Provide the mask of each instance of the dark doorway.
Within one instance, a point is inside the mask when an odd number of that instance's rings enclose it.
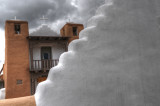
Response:
[[[42,65],[42,69],[47,70],[49,70],[51,63],[50,64],[51,60],[51,47],[41,47],[41,55]]]
[[[51,47],[42,47],[41,50],[41,59],[43,60],[47,59],[51,59]]]

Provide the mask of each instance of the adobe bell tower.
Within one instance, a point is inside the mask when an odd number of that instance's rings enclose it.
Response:
[[[30,82],[29,63],[29,44],[27,39],[26,38],[29,34],[28,27],[28,23],[27,21],[13,20],[7,20],[5,24],[5,60],[4,73],[5,91],[5,97],[8,98],[13,98],[17,97],[28,96],[31,94],[30,91]]]
[[[60,31],[61,36],[64,37],[69,37],[69,42],[68,40],[69,44],[72,40],[76,39],[79,39],[79,35],[80,31],[84,29],[84,28],[83,24],[79,24],[71,22],[67,22]]]

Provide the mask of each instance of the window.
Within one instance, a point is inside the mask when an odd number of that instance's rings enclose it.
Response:
[[[45,60],[48,59],[46,60],[51,59],[51,47],[42,47],[41,50],[41,59],[43,60]]]
[[[52,57],[51,56],[51,47],[41,47],[41,61],[42,59],[41,68],[44,69],[48,69],[46,68],[51,67],[52,61],[50,61]]]
[[[17,85],[22,84],[22,80],[17,80]]]
[[[15,34],[20,34],[20,25],[19,24],[15,24]]]
[[[72,31],[73,29],[73,36],[77,36],[78,35],[77,32],[77,27],[73,27]]]

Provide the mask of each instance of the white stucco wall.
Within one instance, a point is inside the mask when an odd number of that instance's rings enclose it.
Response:
[[[65,52],[65,48],[64,45],[53,45],[52,48],[52,59],[59,59],[60,55]]]
[[[51,47],[51,59],[54,60],[59,60],[60,55],[65,52],[65,45],[59,42],[60,43],[56,42],[52,42],[54,43],[40,43],[34,44],[33,49],[33,60],[41,60],[41,47]],[[41,65],[41,61],[33,61],[33,68],[38,69],[36,68],[41,68],[42,66]],[[57,64],[58,63],[54,61],[53,66]],[[31,64],[30,65],[31,67]]]
[[[65,45],[56,43],[57,44],[52,43],[54,44],[51,44],[47,43],[49,44],[45,43],[40,43],[35,45],[34,44],[33,51],[33,60],[41,60],[41,47],[46,47],[44,46],[49,47],[51,47],[51,55],[52,53],[51,58],[54,59],[59,59],[59,57],[64,51],[65,53]]]
[[[33,50],[33,60],[41,60],[41,48],[39,47],[34,47]]]
[[[80,34],[79,39],[71,42],[68,48],[68,52],[67,52],[60,56],[60,60],[58,65],[50,70],[47,80],[39,84],[36,91],[35,98],[37,106],[160,106],[160,35],[160,31],[159,26],[157,22],[155,7],[155,0],[106,0],[106,4],[102,6],[96,11],[96,15],[94,16],[88,21],[87,26]]]

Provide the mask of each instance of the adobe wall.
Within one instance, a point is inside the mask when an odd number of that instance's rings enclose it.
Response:
[[[7,98],[13,98],[17,97],[28,96],[31,94],[30,91],[30,81],[29,64],[29,47],[28,40],[25,38],[29,35],[28,28],[28,22],[24,21],[6,21],[5,30],[5,41],[6,45],[5,50],[5,74],[4,72],[5,79],[6,97]],[[15,34],[14,28],[14,24],[20,24],[21,26],[21,33],[19,34]],[[22,80],[22,84],[17,84],[17,80]]]
[[[61,36],[68,37],[70,37],[68,42],[69,44],[72,40],[79,39],[79,35],[80,31],[84,29],[84,28],[83,24],[69,23],[65,24],[64,26],[60,31]],[[72,29],[73,27],[77,27],[77,29],[78,35],[76,36],[73,35],[73,30]]]
[[[74,36],[70,38],[69,37],[68,43],[69,43],[74,40],[77,39],[79,39],[79,36]]]
[[[70,37],[74,36],[73,33],[72,29],[73,27],[77,27],[78,29],[77,28],[78,32],[78,36],[79,36],[79,32],[84,29],[84,28],[83,24],[74,24],[69,23],[65,24],[63,28],[60,30],[61,36],[65,36]]]
[[[27,97],[22,97],[18,98],[8,99],[0,100],[0,106],[36,106],[35,100],[34,96],[25,96]]]

